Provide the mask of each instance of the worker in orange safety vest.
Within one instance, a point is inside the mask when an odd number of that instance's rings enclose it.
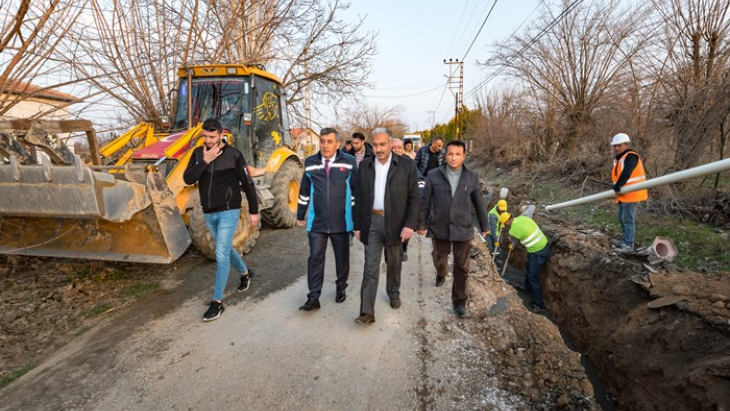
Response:
[[[611,175],[613,189],[616,193],[618,206],[618,219],[622,229],[622,239],[614,242],[615,251],[622,253],[632,252],[634,248],[635,228],[635,216],[638,203],[648,200],[648,193],[646,189],[624,194],[620,193],[621,188],[646,181],[646,176],[644,166],[638,153],[629,147],[631,141],[628,135],[624,133],[619,133],[614,136],[611,142],[615,155]]]

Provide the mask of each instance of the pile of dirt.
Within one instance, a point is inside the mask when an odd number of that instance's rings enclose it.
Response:
[[[730,292],[730,273],[700,273],[676,269],[670,264],[660,266],[647,264],[646,257],[617,255],[611,251],[610,238],[597,231],[579,230],[564,223],[541,216],[537,219],[552,242],[552,255],[541,278],[547,307],[570,340],[589,360],[597,374],[620,409],[633,410],[699,409],[730,409]]]
[[[166,282],[173,274],[176,266],[74,260],[38,257],[0,256],[0,381],[5,385],[76,336],[103,321],[107,313],[117,310],[142,295],[157,288],[167,286]],[[182,259],[202,258],[188,253]]]
[[[593,388],[580,361],[580,354],[569,349],[565,344],[557,327],[545,317],[531,313],[513,289],[502,280],[494,268],[486,247],[478,240],[473,242],[472,253],[472,271],[468,285],[470,312],[477,317],[477,321],[464,322],[464,329],[473,335],[479,336],[477,347],[487,353],[494,366],[495,377],[500,380],[504,389],[523,399],[531,410],[571,409],[576,410],[599,410],[595,401]]]

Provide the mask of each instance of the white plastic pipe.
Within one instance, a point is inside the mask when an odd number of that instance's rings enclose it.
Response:
[[[621,195],[644,189],[648,189],[692,179],[722,172],[730,170],[730,158],[718,161],[673,173],[628,186],[623,186],[620,191]],[[600,193],[557,204],[546,206],[547,211],[573,206],[579,205],[615,197],[616,193],[612,190],[608,190]]]

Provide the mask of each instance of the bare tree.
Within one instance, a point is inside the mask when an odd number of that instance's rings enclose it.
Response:
[[[580,142],[588,138],[595,111],[607,102],[612,91],[613,83],[626,68],[626,64],[641,48],[643,44],[637,37],[645,11],[622,9],[617,0],[609,0],[601,2],[593,2],[589,5],[577,5],[568,1],[562,1],[561,13],[557,13],[548,5],[531,29],[526,34],[516,37],[514,41],[500,46],[497,61],[508,69],[508,73],[524,81],[539,103],[556,107],[564,122],[562,128],[565,133],[565,153],[574,154]]]
[[[53,58],[55,52],[71,28],[75,26],[87,1],[55,0],[41,2],[28,0],[22,0],[18,2],[0,1],[0,94],[0,116],[5,115],[13,107],[23,100],[43,95],[50,90],[76,83],[78,79],[69,78],[67,67]],[[67,102],[35,115],[40,116],[63,108],[72,102]],[[32,86],[35,80],[42,80],[44,84],[41,88]]]
[[[402,137],[408,130],[407,126],[401,117],[403,110],[402,106],[382,107],[370,106],[365,103],[357,103],[346,109],[345,109],[338,122],[340,131],[346,135],[350,135],[355,132],[362,132],[367,136],[374,129],[380,127],[390,128],[394,137]]]
[[[281,75],[294,115],[300,119],[304,117],[305,90],[308,89],[313,97],[315,110],[318,105],[339,106],[343,98],[356,94],[362,89],[371,85],[369,80],[371,60],[376,52],[375,34],[363,31],[363,19],[353,23],[346,22],[339,17],[350,5],[337,0],[330,2],[319,0],[220,0],[215,3],[214,11],[223,33],[219,47],[213,58],[266,66]]]
[[[508,90],[494,90],[479,97],[477,110],[482,114],[478,116],[472,116],[472,121],[466,129],[466,139],[473,142],[473,146],[476,153],[491,159],[497,158],[522,157],[531,151],[530,146],[539,140],[524,138],[526,134],[523,129],[525,125],[524,109],[520,106],[522,99],[515,91]]]
[[[197,26],[201,17],[205,19],[209,12],[202,10],[200,0],[90,0],[91,10],[88,23],[69,33],[76,48],[67,58],[67,64],[74,69],[77,77],[83,78],[122,107],[137,121],[148,121],[160,126],[162,117],[170,114],[174,103],[170,91],[175,87],[178,67],[196,56],[195,51],[201,32]]]
[[[342,97],[353,94],[368,83],[370,60],[375,51],[373,35],[362,31],[362,21],[351,25],[338,17],[348,6],[337,1],[332,3],[320,0],[90,0],[92,5],[93,23],[73,33],[78,54],[84,54],[83,64],[73,64],[78,76],[88,78],[91,83],[125,108],[133,118],[158,124],[163,115],[169,115],[175,103],[170,93],[177,80],[177,67],[187,63],[231,63],[261,65],[281,76],[295,114],[303,111],[304,90],[308,87],[318,103],[336,105]]]
[[[667,63],[656,70],[662,86],[664,104],[662,108],[665,114],[672,122],[676,143],[675,167],[681,169],[698,164],[715,136],[720,143],[720,151],[724,156],[724,144],[726,136],[726,119],[730,110],[730,14],[730,4],[725,0],[655,0],[654,5],[664,23],[665,52],[667,56]]]

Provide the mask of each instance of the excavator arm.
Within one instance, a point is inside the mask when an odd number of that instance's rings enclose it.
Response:
[[[105,145],[100,150],[100,155],[105,158],[109,158],[118,152],[131,144],[131,148],[128,148],[124,155],[114,164],[117,166],[122,166],[128,163],[133,153],[158,141],[158,137],[154,134],[154,126],[149,123],[140,123],[131,129]]]

